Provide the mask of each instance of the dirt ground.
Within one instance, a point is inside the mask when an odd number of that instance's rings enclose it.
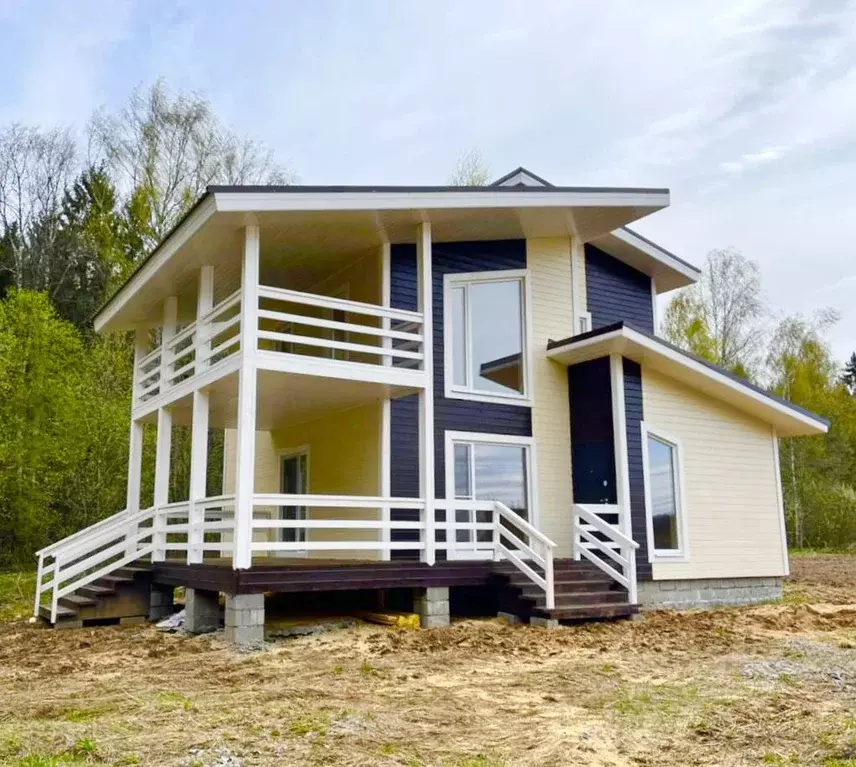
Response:
[[[452,767],[499,767],[503,765],[793,765],[856,766],[856,556],[795,557],[784,604],[681,613],[652,611],[638,621],[594,624],[552,631],[488,621],[461,621],[449,629],[409,631],[367,625],[272,643],[266,651],[242,656],[225,647],[220,636],[189,637],[160,634],[150,626],[55,631],[19,622],[0,624],[0,763],[31,767],[74,764],[207,766],[294,765],[442,765]]]

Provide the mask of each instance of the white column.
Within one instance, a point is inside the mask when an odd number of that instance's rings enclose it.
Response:
[[[387,396],[381,402],[379,429],[379,495],[384,498],[389,498],[391,493],[391,400]],[[381,247],[380,255],[381,267],[381,302],[384,307],[389,307],[391,303],[391,251],[389,242],[385,242]],[[391,511],[389,505],[380,509],[380,517],[383,524],[381,535],[382,548],[381,559],[388,562],[391,558],[389,544],[391,540]],[[390,330],[391,322],[390,318],[382,318],[382,327],[386,330]],[[391,339],[383,338],[383,345],[386,349],[392,346]],[[393,363],[391,357],[383,357],[384,366],[389,366]]]
[[[619,528],[627,537],[632,539],[632,520],[630,503],[629,472],[624,385],[623,359],[620,354],[610,354],[611,398],[613,421],[614,452],[616,483],[616,495],[619,508]],[[636,570],[636,552],[632,548],[621,553],[628,558],[629,565],[627,575],[629,582],[629,601],[635,604],[637,597]]]
[[[207,496],[206,489],[208,455],[209,399],[208,392],[198,388],[193,392],[192,413],[191,456],[189,500],[188,564],[203,562],[203,534],[202,527],[205,515],[204,508],[197,508],[197,504]],[[207,347],[207,328],[203,327],[200,319],[213,308],[213,266],[208,265],[201,267],[200,274],[197,307],[197,322],[195,344],[196,371],[197,375],[205,366],[202,362],[203,352]]]
[[[252,554],[251,550],[254,484],[254,459],[256,434],[257,380],[256,356],[257,342],[259,290],[259,226],[255,223],[248,223],[245,229],[245,238],[242,273],[241,327],[241,350],[242,360],[240,368],[237,413],[235,501],[233,569],[245,569],[251,566]]]
[[[141,483],[143,440],[143,425],[131,416],[129,435],[129,450],[127,484],[126,508],[130,514],[139,510]],[[134,365],[132,379],[132,413],[137,394],[139,377],[138,369],[139,361],[144,357],[148,350],[148,332],[143,329],[137,329],[135,336]],[[125,554],[130,555],[136,551],[137,546],[136,542],[129,542]],[[135,526],[128,534],[135,534],[137,530]]]
[[[168,351],[167,344],[176,334],[177,324],[177,296],[170,296],[165,299],[163,307],[163,318],[161,338],[161,364],[160,393],[163,394],[170,386],[169,380],[172,358],[172,354]]]
[[[163,407],[158,409],[156,454],[155,461],[154,505],[156,512],[153,524],[153,546],[152,561],[162,561],[166,555],[163,547],[166,538],[165,527],[165,521],[158,512],[161,507],[169,503],[170,459],[172,430],[172,415],[168,408]]]
[[[434,456],[434,406],[433,383],[433,307],[432,284],[432,247],[430,222],[423,222],[418,226],[417,239],[418,308],[423,315],[423,339],[425,386],[419,393],[419,446],[420,468],[420,496],[425,504],[424,512],[425,548],[423,560],[433,565],[435,561],[435,479]]]

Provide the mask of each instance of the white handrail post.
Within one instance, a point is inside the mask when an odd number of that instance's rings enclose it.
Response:
[[[34,617],[38,617],[41,598],[41,590],[44,565],[44,555],[39,554],[38,559],[37,572],[34,605]]]
[[[51,623],[55,624],[57,619],[58,599],[58,591],[60,584],[60,575],[61,557],[57,554],[54,558],[54,564],[52,585],[51,610]]]
[[[546,585],[545,604],[547,609],[555,609],[554,569],[553,564],[553,551],[550,546],[544,545],[545,555],[545,576]]]
[[[129,449],[126,504],[126,509],[131,513],[139,510],[141,483],[143,443],[143,425],[131,416],[129,435]],[[139,363],[148,352],[149,333],[145,328],[137,328],[135,332],[134,365],[132,379],[132,402],[131,407],[132,413],[137,395],[138,383],[140,376]],[[128,532],[128,540],[127,555],[136,551],[136,543],[132,537],[137,530],[137,526],[130,526]]]
[[[576,561],[580,561],[581,557],[581,541],[580,536],[577,530],[580,524],[579,512],[576,504],[574,504],[572,508],[572,516],[573,548],[573,559]]]
[[[171,410],[162,406],[158,411],[154,493],[153,503],[154,509],[154,515],[152,523],[152,561],[162,561],[165,557],[164,545],[166,541],[166,520],[161,512],[161,508],[169,503],[170,460],[172,429],[172,419]]]
[[[258,329],[260,237],[259,226],[253,217],[248,219],[246,226],[242,269],[241,334],[241,366],[239,372],[237,415],[237,447],[233,549],[233,569],[248,569],[252,562],[252,524],[253,520],[257,390],[257,373],[256,360]]]
[[[419,447],[420,469],[420,494],[424,502],[424,522],[425,538],[424,561],[431,565],[435,563],[436,542],[435,537],[435,494],[433,357],[432,236],[430,222],[424,221],[417,226],[417,236],[418,310],[422,313],[424,387],[419,391]]]

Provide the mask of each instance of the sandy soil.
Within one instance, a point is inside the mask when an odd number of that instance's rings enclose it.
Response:
[[[219,637],[163,636],[149,626],[55,631],[18,623],[0,625],[0,763],[32,767],[63,764],[160,765],[446,765],[458,767],[498,767],[502,765],[687,765],[814,764],[840,767],[856,762],[856,557],[797,559],[786,604],[699,612],[653,612],[638,621],[594,624],[552,631],[485,621],[463,621],[446,630],[406,631],[363,625],[326,634],[279,641],[260,654],[239,655],[226,648]]]

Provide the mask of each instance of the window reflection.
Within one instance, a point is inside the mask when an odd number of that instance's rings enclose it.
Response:
[[[647,444],[649,468],[650,497],[654,545],[655,550],[675,550],[679,549],[678,528],[678,512],[675,469],[675,447],[661,440],[649,435]]]

